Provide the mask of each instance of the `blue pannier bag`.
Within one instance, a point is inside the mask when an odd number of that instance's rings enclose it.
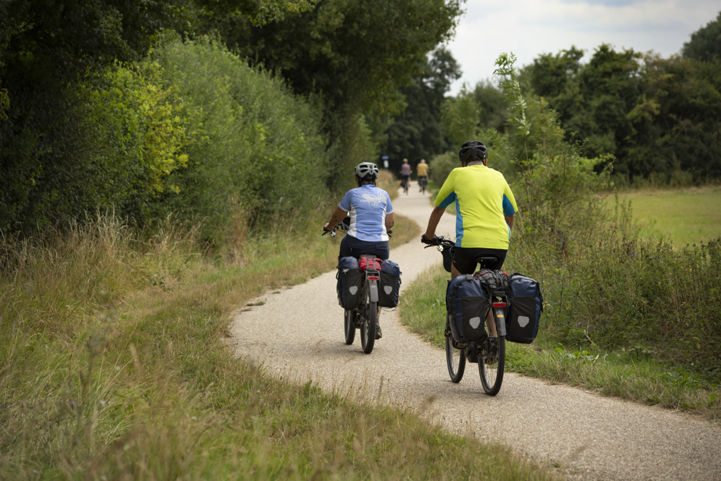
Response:
[[[363,274],[359,267],[357,258],[350,256],[339,258],[337,277],[337,292],[339,304],[346,309],[353,309],[360,304],[362,293]]]
[[[455,341],[461,343],[466,343],[474,341],[480,341],[486,338],[485,321],[490,305],[487,295],[480,281],[474,275],[459,275],[449,282],[446,294],[446,301],[448,321],[452,336]]]
[[[507,340],[518,343],[532,343],[536,336],[543,307],[543,299],[538,282],[531,278],[515,273],[509,278],[509,296],[510,306],[506,322]]]
[[[399,265],[395,262],[391,260],[384,260],[381,265],[380,282],[378,305],[382,307],[390,308],[397,307],[399,300],[399,293],[401,282],[401,273]]]

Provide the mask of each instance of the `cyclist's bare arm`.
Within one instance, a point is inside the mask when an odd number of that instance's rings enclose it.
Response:
[[[510,229],[514,228],[513,227],[514,220],[514,216],[512,215],[510,216],[505,216],[505,218],[506,222]]]
[[[445,209],[438,207],[434,207],[429,218],[428,225],[424,236],[428,239],[432,239],[434,237],[436,228],[445,211]]]
[[[332,230],[336,226],[341,223],[346,216],[347,216],[348,212],[344,210],[337,206],[336,209],[332,215],[330,220],[324,225],[324,230]]]
[[[391,230],[394,225],[394,214],[392,211],[391,213],[386,215],[385,220],[385,224],[386,230]]]

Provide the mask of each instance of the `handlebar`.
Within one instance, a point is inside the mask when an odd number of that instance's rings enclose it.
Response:
[[[331,229],[326,229],[324,225],[323,230],[322,236],[326,234],[330,233],[330,237],[336,237],[336,230],[340,228],[341,230],[345,231],[349,230],[350,221],[350,217],[345,217],[342,222],[338,224]]]
[[[421,235],[421,243],[427,244],[426,247],[436,246],[438,250],[442,255],[443,259],[443,267],[448,272],[452,272],[452,259],[455,245],[454,242],[441,236],[434,236],[433,239],[427,239],[425,235]]]
[[[421,235],[421,242],[427,245],[425,248],[436,246],[440,249],[438,250],[444,250],[454,246],[454,242],[441,236],[435,236],[431,239],[426,238],[425,235]]]

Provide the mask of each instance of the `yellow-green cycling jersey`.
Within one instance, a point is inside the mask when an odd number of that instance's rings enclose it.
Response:
[[[436,207],[445,208],[454,201],[456,206],[456,246],[467,248],[508,249],[510,238],[510,229],[504,217],[516,214],[518,210],[515,198],[502,173],[483,165],[472,165],[453,169],[438,193],[434,203]]]

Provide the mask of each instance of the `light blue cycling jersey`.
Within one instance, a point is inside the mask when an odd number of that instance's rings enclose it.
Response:
[[[376,242],[389,240],[385,225],[385,215],[392,213],[393,209],[390,198],[387,192],[371,184],[366,184],[348,191],[340,202],[339,207],[350,214],[350,224],[348,234],[363,241]]]

